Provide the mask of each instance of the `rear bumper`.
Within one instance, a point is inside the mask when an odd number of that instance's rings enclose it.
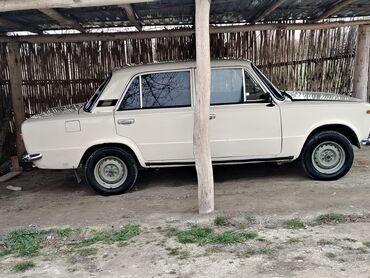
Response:
[[[42,158],[42,154],[29,154],[27,153],[22,156],[22,162],[33,162],[38,160]]]
[[[368,138],[361,141],[362,146],[363,145],[366,146],[370,146],[370,138]]]

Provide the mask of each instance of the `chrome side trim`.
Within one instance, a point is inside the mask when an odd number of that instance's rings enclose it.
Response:
[[[32,162],[38,160],[42,158],[42,154],[26,154],[22,156],[22,162]]]

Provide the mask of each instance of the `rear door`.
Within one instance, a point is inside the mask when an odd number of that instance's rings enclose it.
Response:
[[[118,135],[128,138],[137,145],[146,161],[169,161],[193,160],[192,136],[193,132],[193,109],[191,103],[191,97],[192,85],[191,78],[192,74],[191,70],[182,70],[180,71],[157,72],[140,75],[135,77],[131,82],[115,114],[115,122]]]
[[[242,68],[214,68],[212,72],[211,101],[211,107],[210,136],[212,154],[213,158],[238,159],[261,158],[277,156],[281,151],[281,123],[279,106],[275,104],[272,107],[266,99],[266,90],[260,86],[252,72],[250,72]]]

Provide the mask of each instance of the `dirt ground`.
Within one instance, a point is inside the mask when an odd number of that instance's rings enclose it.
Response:
[[[0,184],[0,234],[5,234],[19,227],[35,225],[42,229],[66,227],[89,229],[115,229],[131,223],[140,225],[141,233],[124,245],[98,243],[94,245],[98,250],[96,254],[85,257],[70,253],[61,253],[59,249],[46,248],[39,256],[30,258],[36,263],[35,267],[23,273],[15,273],[12,269],[15,263],[25,259],[13,255],[0,257],[0,277],[7,277],[288,277],[370,277],[370,171],[370,148],[356,151],[354,166],[347,176],[337,181],[326,182],[316,181],[307,178],[297,163],[284,165],[264,164],[215,167],[215,198],[216,210],[214,214],[203,216],[197,215],[197,195],[196,176],[194,168],[176,168],[140,171],[135,190],[121,196],[105,197],[99,196],[84,184],[77,184],[73,171],[50,171],[34,170],[8,182]],[[258,238],[237,244],[200,246],[196,244],[182,244],[160,230],[169,228],[186,229],[195,224],[218,229],[213,223],[215,216],[225,216],[230,222],[228,226],[221,229],[235,231],[252,231],[258,233]],[[316,216],[333,212],[349,216],[340,223],[314,224]],[[285,221],[298,217],[305,224],[304,228],[290,229],[285,226]],[[7,185],[22,186],[22,191],[17,192],[6,189]],[[179,249],[185,256],[176,254]]]

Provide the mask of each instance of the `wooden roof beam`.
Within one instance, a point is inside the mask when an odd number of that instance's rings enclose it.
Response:
[[[24,43],[49,43],[72,42],[104,41],[122,40],[129,39],[138,39],[179,37],[190,36],[195,33],[194,29],[182,29],[176,30],[166,30],[135,32],[103,33],[70,34],[56,34],[25,36],[0,36],[0,42],[9,42],[18,41]],[[210,27],[210,34],[256,31],[273,30],[304,30],[327,29],[342,27],[364,25],[370,25],[370,20],[356,20],[354,21],[338,21],[318,23],[306,23],[284,24],[266,24],[244,25],[223,26],[217,27]]]
[[[104,6],[117,5],[137,3],[142,3],[156,1],[154,0],[77,0],[31,0],[0,0],[0,12],[12,11],[21,10],[44,9],[57,8],[80,8],[85,7]]]
[[[317,22],[325,19],[333,15],[341,10],[345,7],[351,4],[355,0],[340,0],[335,3],[327,8],[321,15],[311,21],[313,22]]]
[[[68,18],[63,15],[54,9],[40,9],[38,10],[63,26],[64,27],[69,27],[77,30],[81,32],[81,33],[85,33],[86,31],[81,25],[80,23],[75,20]]]
[[[261,20],[267,16],[271,14],[277,9],[285,2],[288,0],[275,0],[274,2],[269,8],[265,10],[261,13],[256,15],[251,22],[251,24],[255,24],[257,22]]]
[[[137,14],[135,12],[131,4],[125,4],[123,5],[119,5],[119,7],[123,9],[126,13],[129,20],[136,28],[138,31],[142,31],[142,26],[138,20]]]
[[[29,26],[25,26],[21,24],[2,18],[0,18],[0,26],[11,29],[13,30],[8,32],[24,31],[28,31],[33,33],[40,34],[42,33],[42,31],[36,28]]]

